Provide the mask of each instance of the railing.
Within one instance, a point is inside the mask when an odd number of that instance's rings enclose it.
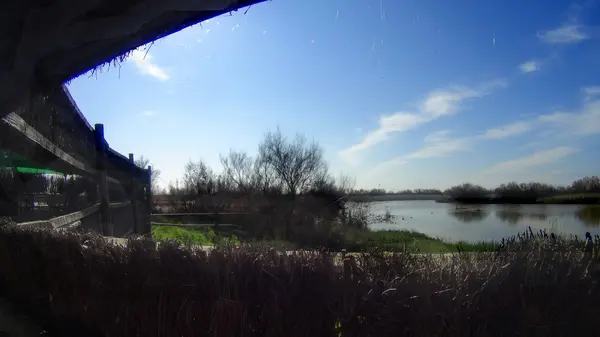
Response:
[[[11,163],[12,158],[20,158],[19,164],[12,163],[10,171],[4,168],[0,189],[0,216],[8,216],[20,224],[54,228],[78,228],[96,230],[111,236],[123,236],[130,233],[149,233],[151,228],[150,219],[151,207],[151,168],[143,169],[136,167],[132,153],[127,158],[109,147],[104,137],[104,126],[98,123],[92,128],[72,99],[65,86],[49,90],[33,99],[29,105],[7,115],[0,123],[0,147],[6,154],[4,160]],[[34,166],[38,169],[51,170],[61,174],[21,174],[14,169],[18,165]],[[28,162],[23,164],[23,157]]]

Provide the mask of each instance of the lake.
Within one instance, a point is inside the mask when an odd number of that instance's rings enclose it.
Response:
[[[433,201],[389,201],[370,203],[370,211],[374,214],[384,215],[387,209],[394,216],[393,223],[374,223],[369,226],[375,230],[389,229],[393,230],[406,229],[419,231],[428,235],[454,241],[460,240],[469,241],[497,240],[525,231],[529,225],[534,230],[544,229],[558,233],[575,234],[581,237],[588,231],[593,234],[600,234],[600,220],[597,210],[580,217],[580,211],[585,206],[575,205],[467,205],[462,209],[457,209],[457,205],[450,203],[437,203]]]

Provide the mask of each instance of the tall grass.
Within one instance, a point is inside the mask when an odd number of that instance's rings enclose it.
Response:
[[[553,237],[529,231],[504,242],[499,252],[446,256],[371,253],[347,256],[339,263],[329,254],[317,252],[297,252],[287,255],[263,247],[245,246],[238,248],[222,247],[207,253],[167,242],[159,246],[143,238],[131,238],[126,246],[116,246],[97,235],[27,229],[7,225],[0,227],[0,295],[11,300],[52,333],[63,336],[436,336],[600,336],[600,326],[595,323],[600,312],[598,305],[600,300],[598,250],[598,238]]]
[[[500,243],[491,241],[487,242],[452,242],[429,236],[419,232],[407,230],[383,230],[381,231],[363,231],[356,234],[354,239],[361,251],[369,251],[375,248],[383,251],[392,252],[439,253],[468,252],[487,252],[496,251],[500,248]]]

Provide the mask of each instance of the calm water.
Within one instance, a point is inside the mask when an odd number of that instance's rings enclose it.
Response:
[[[433,236],[453,240],[479,241],[484,240],[497,240],[524,231],[529,225],[534,229],[543,229],[552,230],[556,233],[570,233],[582,236],[588,231],[594,234],[600,234],[600,219],[596,216],[579,216],[579,210],[586,206],[570,205],[474,205],[466,206],[467,209],[456,209],[457,205],[430,201],[393,201],[389,202],[375,202],[371,204],[371,213],[384,215],[387,208],[395,218],[393,223],[376,223],[371,225],[371,229],[412,229]]]

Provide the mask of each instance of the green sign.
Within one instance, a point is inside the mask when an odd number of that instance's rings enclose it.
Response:
[[[0,150],[0,168],[16,168],[17,172],[35,174],[64,174],[49,169],[44,166],[37,163],[21,155],[13,153],[8,150]]]

